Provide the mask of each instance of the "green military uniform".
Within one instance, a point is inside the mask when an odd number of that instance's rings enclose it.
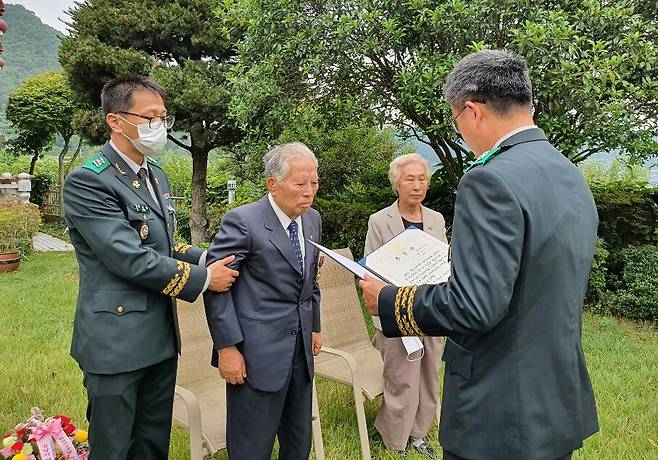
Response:
[[[584,439],[598,430],[594,397],[581,345],[582,307],[596,240],[598,217],[592,195],[579,171],[549,143],[542,130],[533,127],[512,135],[465,173],[458,187],[453,227],[451,276],[448,282],[431,286],[386,287],[380,293],[378,303],[383,332],[387,336],[417,335],[448,336],[444,352],[445,377],[440,428],[441,445],[448,453],[445,458],[501,460],[551,460],[570,457],[570,453],[581,446]]]
[[[150,158],[146,164],[158,202],[154,201],[145,183],[128,166],[108,142],[99,154],[69,174],[64,187],[65,217],[80,269],[79,291],[72,340],[71,353],[84,372],[89,401],[91,459],[163,458],[167,456],[177,356],[180,346],[175,297],[193,302],[202,291],[207,279],[207,268],[197,265],[203,250],[173,242],[175,214],[167,178],[163,170]]]

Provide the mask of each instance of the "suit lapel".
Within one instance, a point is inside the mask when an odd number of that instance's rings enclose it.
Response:
[[[107,142],[102,150],[103,154],[106,156],[113,166],[115,170],[115,174],[118,179],[136,195],[143,201],[148,204],[151,209],[157,214],[164,218],[163,212],[154,201],[145,185],[141,184],[138,177],[134,172]]]
[[[404,227],[401,216],[399,212],[397,199],[387,210],[387,225],[389,229],[390,233],[389,237],[384,239],[386,242],[404,231]]]
[[[421,210],[423,226],[423,230],[429,234],[433,234],[434,227],[438,224],[432,217],[431,213],[428,213],[428,209],[421,205]]]
[[[283,228],[270,203],[266,194],[266,196],[261,200],[261,205],[264,209],[264,224],[267,229],[271,231],[270,240],[290,266],[300,275],[303,275],[295,262],[296,260],[291,242],[286,232]]]
[[[165,205],[159,183],[153,169],[148,165],[149,173],[149,177],[153,179],[151,183],[153,187],[161,209],[162,210],[170,246],[173,247],[173,224],[170,228],[170,221],[171,217],[168,211],[168,207]]]
[[[302,215],[302,221],[304,240],[305,249],[304,274],[304,279],[309,279],[311,268],[314,263],[314,259],[311,255],[315,253],[314,252],[315,247],[308,240],[315,241],[316,239],[316,232],[314,227],[311,222],[311,220],[308,216],[308,212]]]

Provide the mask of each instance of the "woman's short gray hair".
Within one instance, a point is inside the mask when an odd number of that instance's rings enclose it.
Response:
[[[431,177],[431,171],[427,160],[417,153],[410,153],[412,154],[407,154],[396,157],[390,164],[388,174],[389,180],[394,192],[397,194],[396,185],[399,181],[401,177],[401,170],[406,165],[413,162],[417,162],[423,165],[427,177],[428,183]]]
[[[444,98],[452,107],[461,108],[468,100],[484,103],[499,114],[504,115],[511,109],[515,107],[532,107],[532,86],[526,61],[520,56],[504,50],[483,50],[466,56],[457,64],[447,77],[444,88]]]
[[[265,168],[265,177],[274,177],[277,182],[284,180],[289,171],[289,160],[294,158],[307,157],[311,158],[317,167],[318,163],[314,153],[304,144],[300,142],[293,142],[280,145],[273,148],[268,153],[264,155],[263,160]]]

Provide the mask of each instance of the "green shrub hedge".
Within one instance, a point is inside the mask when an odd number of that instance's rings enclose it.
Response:
[[[32,249],[32,238],[38,232],[40,224],[40,216],[39,209],[35,204],[29,203],[22,203],[14,198],[1,197],[0,200],[0,252],[8,252],[19,250],[22,257],[29,255]]]
[[[637,245],[658,244],[658,235],[656,231],[658,222],[658,212],[652,194],[657,191],[645,185],[619,182],[611,182],[609,183],[595,183],[590,185],[596,204],[599,215],[599,236],[604,239],[610,251],[614,252],[622,249],[630,244]]]
[[[620,251],[622,269],[614,290],[609,289],[601,293],[600,300],[593,308],[596,313],[610,314],[635,320],[650,321],[658,324],[658,246],[652,245],[643,245],[639,246],[629,246]]]
[[[603,239],[598,238],[594,255],[592,267],[590,274],[585,304],[588,306],[592,306],[597,304],[605,294],[607,288],[608,276],[608,258],[610,254]]]

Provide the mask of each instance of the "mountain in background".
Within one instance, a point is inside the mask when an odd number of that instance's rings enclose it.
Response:
[[[9,126],[5,116],[8,95],[27,78],[46,71],[60,68],[58,57],[61,33],[49,26],[42,23],[36,15],[21,5],[7,4],[4,18],[9,26],[8,31],[1,39],[5,46],[5,50],[2,56],[6,63],[4,69],[0,70],[0,133],[6,133]]]

